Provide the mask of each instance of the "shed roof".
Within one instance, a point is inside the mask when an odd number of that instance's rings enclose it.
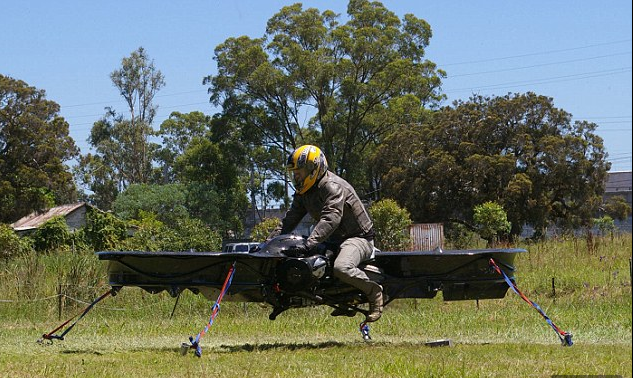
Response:
[[[26,231],[38,228],[49,220],[56,216],[66,216],[80,208],[87,205],[84,201],[79,203],[63,205],[51,208],[44,212],[34,212],[26,216],[11,224],[11,227],[16,231]]]
[[[605,190],[606,193],[610,193],[628,191],[630,192],[632,189],[632,171],[623,171],[609,172],[608,175]]]

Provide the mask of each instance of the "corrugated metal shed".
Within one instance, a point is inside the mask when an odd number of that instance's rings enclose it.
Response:
[[[428,251],[437,248],[442,248],[444,243],[443,224],[439,223],[432,223],[428,224],[412,224],[409,229],[412,245],[412,250],[417,251]]]
[[[632,181],[632,171],[618,171],[616,172],[609,172],[606,183],[605,188],[605,192],[608,193],[627,192],[631,192],[633,184]]]
[[[84,202],[80,202],[75,204],[68,204],[52,208],[44,212],[34,212],[10,225],[17,232],[25,232],[37,229],[38,228],[49,220],[56,216],[64,216],[68,225],[71,230],[82,227],[85,223],[85,218],[86,206],[89,206]]]
[[[605,201],[612,197],[616,196],[620,196],[624,198],[629,205],[632,205],[632,185],[632,171],[620,171],[618,172],[609,172],[605,187],[604,199]]]

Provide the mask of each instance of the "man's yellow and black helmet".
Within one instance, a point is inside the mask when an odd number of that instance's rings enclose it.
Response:
[[[298,194],[302,194],[309,190],[326,172],[328,168],[326,157],[319,148],[313,145],[304,145],[297,148],[289,155],[286,166],[289,171],[302,171],[300,175],[295,174],[294,179],[295,189]]]

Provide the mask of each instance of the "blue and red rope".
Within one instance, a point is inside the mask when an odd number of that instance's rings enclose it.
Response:
[[[572,334],[564,331],[554,324],[553,322],[545,313],[540,307],[539,305],[532,301],[520,291],[516,285],[495,262],[491,257],[489,261],[491,267],[498,273],[503,276],[504,279],[511,289],[518,295],[526,302],[536,309],[540,314],[546,321],[554,330],[557,334],[563,346],[573,346],[572,338]]]

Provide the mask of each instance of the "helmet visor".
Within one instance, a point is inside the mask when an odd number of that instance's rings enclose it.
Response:
[[[306,179],[309,175],[309,173],[306,167],[300,167],[302,168],[293,169],[289,170],[293,177],[293,182],[295,186],[296,189],[301,190],[302,186],[303,186]]]

